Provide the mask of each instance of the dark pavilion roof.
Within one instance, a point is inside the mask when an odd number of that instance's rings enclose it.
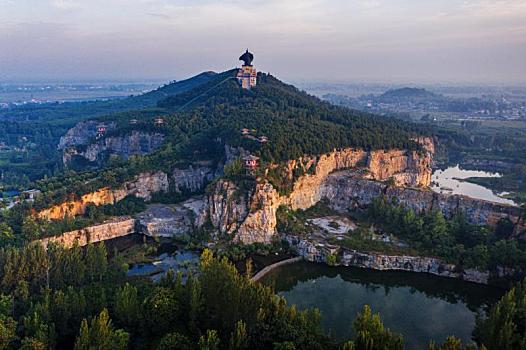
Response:
[[[244,65],[249,66],[251,66],[254,59],[254,55],[248,51],[248,48],[245,53],[239,57],[239,60],[244,61]]]

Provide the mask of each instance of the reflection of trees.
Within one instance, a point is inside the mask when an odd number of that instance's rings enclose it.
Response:
[[[409,287],[412,294],[417,291],[423,293],[428,297],[441,299],[453,304],[460,302],[465,303],[470,310],[476,312],[482,306],[493,305],[506,291],[496,288],[467,282],[455,279],[435,276],[429,274],[398,271],[380,271],[351,267],[330,267],[320,264],[301,262],[279,268],[265,277],[265,283],[273,285],[277,292],[290,291],[300,282],[304,282],[322,277],[334,278],[339,275],[344,281],[359,284],[369,290],[373,291],[383,287],[387,296],[392,288],[403,287]]]

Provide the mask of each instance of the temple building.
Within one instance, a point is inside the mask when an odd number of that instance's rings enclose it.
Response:
[[[239,60],[243,61],[244,63],[237,73],[237,79],[241,86],[245,89],[249,89],[257,85],[257,73],[256,68],[251,64],[254,58],[253,54],[248,51],[248,48],[245,53],[239,57]]]
[[[258,167],[258,165],[259,157],[252,155],[248,155],[244,157],[243,158],[243,159],[245,163],[245,168],[249,170],[252,170]]]
[[[97,132],[96,137],[98,139],[104,136],[107,130],[107,129],[106,125],[101,123],[102,124],[98,124],[97,128]]]

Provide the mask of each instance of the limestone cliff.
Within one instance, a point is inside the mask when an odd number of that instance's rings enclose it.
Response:
[[[255,187],[248,191],[242,191],[231,181],[222,180],[217,182],[208,196],[207,200],[210,219],[213,226],[221,233],[235,234],[236,239],[244,243],[265,242],[270,242],[276,233],[276,211],[280,205],[286,205],[294,209],[306,209],[314,205],[326,196],[324,183],[332,173],[342,169],[359,169],[360,175],[379,181],[394,178],[397,185],[404,186],[428,186],[431,178],[431,163],[432,155],[429,151],[422,154],[400,150],[367,152],[363,150],[349,148],[335,151],[316,157],[305,157],[287,162],[283,176],[292,178],[299,168],[304,175],[299,177],[294,183],[293,188],[290,194],[281,196],[275,188],[263,178]]]
[[[69,129],[65,135],[61,137],[59,142],[58,149],[63,150],[69,147],[73,146],[86,145],[96,138],[97,133],[97,129],[100,122],[94,120],[90,120],[77,123],[73,128]],[[116,125],[113,121],[105,124],[107,132],[108,131],[115,129]]]
[[[383,180],[392,178],[397,186],[405,186],[426,187],[430,185],[432,173],[430,152],[422,155],[415,151],[411,152],[395,150],[385,151],[375,151],[371,152],[368,158],[367,168],[371,175],[371,179],[378,180]]]
[[[206,203],[206,208],[208,217],[212,225],[219,233],[232,234],[237,231],[242,222],[245,220],[249,212],[252,193],[249,191],[241,191],[239,187],[231,181],[222,179],[215,183],[211,191],[207,196]]]
[[[181,205],[173,205],[153,204],[148,206],[147,210],[137,215],[137,229],[139,233],[153,237],[166,237],[171,238],[175,237],[182,238],[186,236],[193,228],[192,216],[190,210]]]
[[[135,230],[135,220],[127,216],[116,218],[98,225],[88,227],[84,229],[67,232],[55,237],[46,238],[36,241],[44,246],[44,248],[47,248],[49,244],[54,243],[61,245],[67,248],[71,248],[76,243],[80,246],[84,246],[89,244],[103,241],[132,234]]]
[[[268,242],[276,235],[276,210],[281,205],[286,205],[295,210],[309,208],[326,197],[333,209],[344,211],[356,207],[362,207],[371,203],[373,199],[379,196],[397,197],[399,201],[417,212],[440,210],[449,218],[459,211],[464,213],[469,222],[479,225],[494,225],[502,218],[509,218],[513,223],[518,223],[518,232],[526,229],[524,220],[520,221],[520,208],[454,195],[440,194],[424,189],[430,184],[431,176],[432,152],[421,153],[396,150],[367,152],[354,149],[334,150],[336,151],[317,157],[308,157],[288,162],[283,176],[292,176],[297,168],[301,168],[303,175],[296,180],[290,193],[286,195],[280,195],[273,186],[264,179],[260,179],[258,184],[249,191],[242,191],[231,181],[219,181],[208,195],[207,201],[212,224],[221,233],[235,234],[235,239],[245,243]],[[391,178],[395,180],[394,186],[380,181]],[[426,149],[432,149],[432,143],[427,142]]]
[[[367,152],[363,150],[349,148],[332,152],[318,157],[311,157],[289,162],[287,166],[289,177],[297,167],[302,167],[305,175],[296,180],[292,193],[283,201],[295,209],[306,209],[317,203],[322,197],[321,188],[323,183],[331,173],[340,170],[360,167],[363,176],[373,180],[382,181],[392,178],[397,186],[424,187],[430,186],[432,170],[432,153],[428,152],[422,154],[401,150],[377,151]],[[307,169],[314,169],[312,172]]]
[[[97,141],[88,144],[82,143],[83,147],[76,147],[76,145],[71,145],[63,149],[63,161],[66,166],[70,164],[73,158],[81,158],[86,161],[99,165],[103,164],[110,156],[118,156],[124,159],[128,159],[131,155],[145,155],[150,153],[159,147],[164,140],[164,135],[159,133],[149,133],[137,131],[132,131],[130,134],[122,136],[113,136],[105,137]]]
[[[113,204],[121,200],[127,196],[132,195],[146,200],[150,200],[153,194],[159,192],[167,192],[169,187],[167,175],[161,171],[154,173],[142,173],[136,177],[133,181],[126,182],[121,188],[115,189],[103,188],[94,192],[83,195],[80,199],[73,201],[68,201],[43,210],[37,213],[37,217],[53,220],[61,219],[67,216],[77,216],[85,213],[86,207],[90,204],[98,205]]]
[[[509,218],[512,222],[517,223],[520,217],[520,208],[512,206],[456,195],[441,194],[426,190],[388,186],[382,183],[359,178],[347,171],[342,171],[330,175],[320,190],[321,194],[327,199],[333,209],[344,211],[356,207],[363,207],[371,203],[374,198],[384,195],[390,198],[396,197],[401,203],[417,212],[424,212],[434,210],[441,210],[448,219],[458,212],[463,212],[469,222],[479,225],[494,225],[502,218]],[[526,224],[522,221],[518,224],[526,229]]]
[[[198,192],[204,189],[206,185],[220,174],[220,170],[214,169],[208,165],[189,165],[188,167],[183,169],[175,168],[172,172],[173,188],[174,192],[189,192],[193,193]]]
[[[282,201],[277,192],[270,183],[257,184],[254,194],[251,199],[251,207],[249,212],[245,219],[240,226],[236,234],[236,239],[246,244],[261,242],[270,243],[275,236],[277,223],[276,212]]]
[[[326,245],[313,242],[299,237],[291,236],[287,236],[286,239],[291,246],[295,247],[299,255],[311,262],[326,262],[328,255],[338,254],[340,258],[338,265],[345,266],[353,266],[377,270],[393,270],[426,273],[444,277],[456,278],[476,283],[484,284],[488,284],[490,277],[501,277],[514,275],[512,270],[509,274],[499,273],[494,273],[492,276],[489,271],[481,271],[474,269],[463,269],[455,265],[446,263],[439,259],[430,257],[397,255],[390,255],[372,252],[361,252],[333,246],[329,249]]]

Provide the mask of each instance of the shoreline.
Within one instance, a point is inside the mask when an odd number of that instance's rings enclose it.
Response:
[[[251,279],[252,281],[257,282],[266,275],[273,270],[281,266],[283,266],[291,264],[302,261],[305,259],[301,256],[291,258],[277,262],[273,264],[267,266],[255,274]]]

